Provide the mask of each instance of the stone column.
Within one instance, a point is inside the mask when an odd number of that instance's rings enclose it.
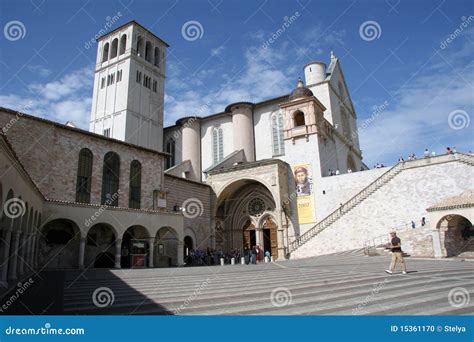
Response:
[[[255,230],[256,240],[256,244],[261,245],[259,246],[263,247],[263,230],[260,228],[256,228]]]
[[[149,268],[153,268],[154,266],[154,261],[153,263],[154,255],[154,240],[156,240],[152,237],[149,237],[148,239],[149,247],[149,251],[148,266]]]
[[[115,242],[115,263],[114,268],[121,268],[121,249],[122,239],[116,239]]]
[[[40,234],[39,234],[34,237],[33,260],[33,265],[35,269],[39,267],[40,249]]]
[[[178,244],[178,251],[177,262],[178,266],[180,266],[184,264],[183,254],[184,252],[184,243],[181,241],[179,241]]]
[[[32,233],[34,234],[30,234],[29,238],[29,242],[28,255],[27,260],[29,265],[32,269],[36,268],[34,266],[34,255],[36,238],[36,234]]]
[[[11,240],[11,230],[7,230],[9,231],[6,231],[6,235],[2,242],[3,246],[2,271],[1,275],[0,284],[5,287],[7,287],[7,280],[9,261],[9,255]]]
[[[18,257],[17,276],[22,275],[24,272],[26,252],[27,237],[27,233],[21,233],[19,238]]]
[[[79,252],[79,269],[83,269],[84,267],[85,248],[86,243],[86,239],[85,237],[81,237],[80,239]]]
[[[282,260],[285,259],[284,237],[284,229],[280,227],[278,227],[277,233],[277,237],[278,255],[278,259]]]
[[[10,256],[8,268],[11,272],[10,271],[7,279],[13,281],[17,279],[17,272],[18,254],[18,250],[20,237],[20,233],[18,232],[13,232],[12,242],[12,255]]]

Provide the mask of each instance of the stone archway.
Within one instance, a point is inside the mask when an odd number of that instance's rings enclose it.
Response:
[[[255,245],[259,245],[263,248],[264,239],[263,228],[258,225],[262,217],[269,215],[277,218],[277,210],[273,195],[269,189],[263,184],[257,181],[245,179],[237,181],[230,184],[220,194],[217,201],[216,216],[216,221],[222,222],[223,228],[223,252],[230,252],[237,249],[243,253],[245,246],[251,248]],[[274,220],[276,232],[278,226],[277,221]],[[276,259],[278,253],[278,246],[274,254]]]
[[[39,246],[39,256],[40,264],[49,269],[59,269],[78,268],[79,258],[80,231],[76,223],[67,219],[56,219],[45,224],[41,230],[42,234]]]
[[[437,229],[439,230],[443,254],[448,257],[458,256],[474,258],[474,229],[472,223],[466,217],[459,215],[446,215],[437,222]]]
[[[88,232],[86,237],[85,252],[85,265],[92,266],[96,268],[114,268],[115,265],[116,239],[117,234],[112,226],[104,223],[98,223],[91,227]]]
[[[180,247],[179,238],[176,230],[171,227],[161,227],[157,232],[154,241],[154,265],[158,267],[163,267],[178,266],[178,253],[183,253],[183,251],[180,251]]]
[[[150,248],[149,243],[149,232],[145,227],[136,225],[128,228],[124,233],[122,238],[121,251],[121,267],[126,268],[147,267],[149,264],[149,252]]]

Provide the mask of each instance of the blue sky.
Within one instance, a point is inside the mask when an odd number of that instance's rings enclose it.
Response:
[[[197,113],[204,115],[222,111],[227,104],[242,100],[255,102],[289,93],[303,73],[304,64],[314,59],[328,63],[331,49],[340,60],[358,117],[360,141],[366,164],[371,166],[377,162],[393,164],[400,155],[421,154],[425,147],[442,154],[447,146],[456,146],[459,151],[474,150],[473,132],[474,94],[474,8],[472,1],[424,1],[402,0],[374,1],[217,1],[157,1],[127,0],[115,1],[3,0],[0,6],[0,15],[3,33],[0,37],[0,105],[61,122],[72,121],[79,127],[87,129],[91,102],[96,45],[86,48],[87,44],[112,17],[119,16],[112,28],[134,19],[171,45],[168,51],[165,108],[165,125],[173,124],[177,118]],[[203,27],[197,40],[184,39],[182,28],[188,21],[196,21]],[[265,49],[261,46],[292,16],[296,19]],[[376,31],[361,31],[364,23]],[[19,31],[7,29],[16,26]]]

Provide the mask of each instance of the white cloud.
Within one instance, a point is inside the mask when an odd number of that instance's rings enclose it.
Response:
[[[90,116],[92,88],[93,84],[93,65],[75,70],[54,81],[43,83],[37,82],[30,85],[26,95],[10,94],[0,95],[0,102],[2,106],[62,123],[71,121],[78,127],[84,129],[88,129]]]
[[[79,91],[82,91],[87,88],[90,88],[92,84],[91,80],[93,79],[93,68],[89,66],[72,72],[62,77],[61,79],[44,84],[42,83],[31,84],[30,89],[37,93],[41,96],[49,100],[58,100],[69,96]]]
[[[27,66],[27,69],[34,74],[39,76],[42,77],[48,77],[52,72],[51,70],[41,65],[31,65]]]
[[[441,51],[443,58],[436,56],[433,65],[428,66],[415,77],[409,81],[407,85],[400,89],[394,98],[387,98],[389,104],[384,112],[377,116],[373,122],[369,124],[359,132],[361,145],[366,163],[370,166],[377,162],[394,163],[401,154],[406,158],[408,154],[414,153],[420,156],[425,148],[440,154],[445,152],[447,146],[456,146],[459,151],[468,151],[472,149],[474,141],[472,138],[474,114],[474,105],[473,100],[474,86],[472,80],[468,75],[474,74],[474,66],[467,61],[462,60],[459,54],[446,51]],[[449,114],[456,110],[463,110],[467,112],[471,121],[470,126],[459,130],[453,129],[448,120]],[[363,121],[359,119],[359,128]],[[449,66],[445,61],[449,61]]]

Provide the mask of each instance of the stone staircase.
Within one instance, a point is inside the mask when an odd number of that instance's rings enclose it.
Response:
[[[456,161],[469,165],[474,166],[474,158],[471,154],[458,153],[451,155],[444,155],[410,161],[399,162],[380,176],[357,194],[307,231],[289,244],[289,255],[312,239],[357,206],[375,192],[386,184],[404,170],[412,168],[425,166],[428,161],[432,166],[432,164]]]
[[[269,264],[178,268],[170,269],[94,270],[66,272],[64,285],[63,314],[74,315],[94,314],[141,315],[298,315],[315,314],[319,315],[392,314],[472,314],[474,309],[473,301],[460,308],[450,306],[447,300],[448,292],[457,285],[466,288],[470,296],[474,296],[473,279],[474,263],[456,261],[434,261],[410,260],[407,265],[410,272],[406,275],[396,274],[389,276],[383,271],[390,261],[388,257],[364,257],[361,250],[350,251],[301,260],[287,260]],[[381,290],[373,295],[374,288]],[[366,298],[372,294],[370,301]]]
[[[291,253],[330,226],[341,217],[363,201],[403,170],[404,163],[402,162],[398,163],[383,174],[361,191],[318,223],[294,241],[290,243],[289,252]]]

